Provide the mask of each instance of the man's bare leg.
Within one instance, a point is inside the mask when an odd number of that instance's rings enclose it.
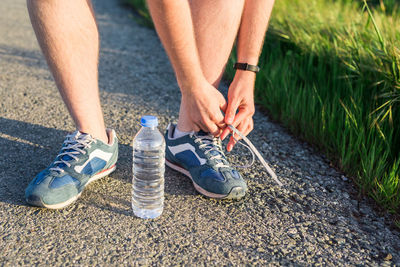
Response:
[[[228,59],[238,32],[242,15],[244,4],[244,0],[233,1],[219,0],[203,0],[199,1],[193,0],[189,0],[197,49],[203,74],[209,83],[218,89]],[[187,129],[187,112],[181,104],[178,123],[178,130]]]
[[[61,95],[79,131],[91,134],[95,138],[99,139],[107,143],[108,139],[105,130],[104,122],[99,98],[98,79],[98,69],[99,37],[93,9],[89,0],[71,0],[65,1],[43,0],[27,0],[28,8],[32,24],[38,40]]]
[[[274,3],[274,0],[245,1],[203,0],[202,1],[190,0],[191,11],[198,53],[201,63],[203,73],[207,80],[217,88],[218,87],[234,42],[237,35],[238,43],[238,62],[242,62],[254,65],[258,65],[258,60],[268,23]],[[254,112],[254,91],[255,73],[247,71],[239,71],[236,72],[235,77],[229,89],[228,98],[228,105],[225,113],[225,122],[234,125],[246,136],[253,128],[253,123],[252,116]],[[226,150],[230,151],[236,142],[232,136]],[[185,115],[188,114],[181,109],[179,122],[185,122]],[[227,127],[221,136],[224,140],[228,133]],[[237,135],[236,139],[241,139]]]
[[[198,54],[201,62],[203,73],[207,80],[217,88],[221,79],[239,29],[245,0],[225,1],[227,0],[203,0],[199,1],[195,0],[189,0],[190,5]]]

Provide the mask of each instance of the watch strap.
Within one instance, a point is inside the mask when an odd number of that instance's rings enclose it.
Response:
[[[250,71],[257,73],[261,70],[260,69],[259,66],[253,65],[251,65],[247,63],[237,63],[239,62],[235,63],[233,67],[235,68],[233,69],[236,69]]]

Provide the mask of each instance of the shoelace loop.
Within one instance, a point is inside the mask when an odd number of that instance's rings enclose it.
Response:
[[[247,144],[247,145],[244,144],[239,141],[234,137],[233,138],[240,144],[246,147],[251,151],[253,157],[252,164],[251,162],[250,167],[254,162],[254,153],[270,175],[276,182],[279,186],[280,186],[284,185],[280,182],[275,173],[269,166],[259,152],[252,143],[251,141],[232,125],[228,125],[228,126],[233,132],[241,137]]]
[[[61,149],[61,153],[58,154],[56,158],[57,160],[53,162],[53,167],[48,170],[59,172],[61,173],[65,171],[59,166],[63,164],[69,167],[71,166],[70,160],[78,160],[77,155],[82,154],[86,154],[85,148],[90,148],[91,143],[96,140],[87,134],[80,134],[80,132],[76,132],[66,136],[65,140]]]

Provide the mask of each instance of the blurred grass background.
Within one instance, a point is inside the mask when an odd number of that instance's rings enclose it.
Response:
[[[271,117],[279,121],[297,135],[323,150],[336,165],[354,180],[362,193],[370,196],[382,207],[392,213],[400,215],[400,119],[399,115],[400,95],[400,9],[397,0],[354,1],[350,0],[281,0],[276,2],[260,60],[261,70],[257,77],[256,86],[256,102],[266,108]],[[145,4],[145,0],[125,0],[141,17],[141,23],[151,27],[152,23]],[[231,80],[234,74],[232,67],[235,57],[234,51],[226,70],[226,79]]]

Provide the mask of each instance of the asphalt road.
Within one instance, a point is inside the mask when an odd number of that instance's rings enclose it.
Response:
[[[130,17],[130,12],[119,5],[117,0],[98,0],[94,2],[101,36],[100,82],[102,103],[107,125],[115,129],[120,139],[120,154],[117,171],[105,178],[90,185],[74,205],[59,211],[47,210],[27,206],[24,200],[24,190],[31,179],[54,159],[66,134],[74,129],[38,47],[23,0],[2,0],[0,7],[0,250],[0,266],[31,265],[198,265],[336,265],[400,265],[400,238],[388,219],[374,211],[368,201],[358,199],[351,181],[333,168],[321,154],[289,134],[280,126],[272,122],[258,109],[255,116],[255,129],[249,136],[286,186],[280,188],[269,178],[259,163],[242,172],[248,181],[249,193],[243,200],[236,202],[209,200],[197,194],[187,178],[168,169],[166,173],[166,196],[164,213],[160,218],[153,220],[142,220],[133,216],[131,209],[131,141],[139,126],[137,122],[140,116],[146,114],[156,114],[161,122],[160,129],[164,130],[169,121],[176,120],[180,96],[170,65],[155,32],[139,25]],[[250,155],[240,149],[228,156],[234,164],[242,164]]]

